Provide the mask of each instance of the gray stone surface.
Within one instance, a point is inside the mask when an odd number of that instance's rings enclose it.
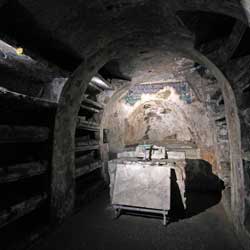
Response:
[[[186,177],[185,170],[186,162],[182,160],[174,160],[176,161],[168,160],[162,160],[142,161],[135,158],[119,158],[121,159],[116,159],[109,161],[108,166],[109,175],[110,183],[109,188],[110,186],[110,199],[114,204],[113,194],[114,196],[114,188],[116,181],[117,171],[117,167],[126,169],[122,173],[124,177],[121,177],[122,182],[127,178],[126,168],[131,167],[132,172],[134,167],[135,171],[140,169],[142,170],[147,169],[149,175],[150,177],[150,172],[154,172],[154,169],[161,168],[173,170],[175,173],[176,182],[180,191],[182,202],[184,208],[186,207],[185,186],[185,181]],[[132,180],[135,187],[130,186],[127,181],[123,184],[122,190],[126,189],[123,194],[129,195],[129,201],[131,196],[137,195],[133,193],[139,185],[139,187],[147,184],[149,188],[149,182],[147,183],[148,179],[144,179],[143,173],[137,173],[142,179],[137,178],[143,182],[138,185],[138,180],[133,180]],[[163,185],[163,190],[165,184],[162,180],[160,174],[155,181]],[[127,197],[123,197],[125,202],[126,201]],[[118,192],[116,191],[120,196],[118,188]]]
[[[185,159],[186,157],[185,152],[182,152],[178,151],[180,152],[176,151],[168,151],[167,154],[169,159]]]
[[[136,157],[136,152],[134,151],[127,151],[119,153],[117,155],[118,159],[119,158],[133,157],[132,158]]]
[[[170,173],[171,169],[169,167],[159,166],[152,167],[140,165],[136,163],[132,165],[126,165],[118,164],[117,166],[114,189],[112,203],[113,204],[123,205],[136,207],[156,209],[167,210],[167,212],[170,208],[170,194],[171,190],[170,179]]]

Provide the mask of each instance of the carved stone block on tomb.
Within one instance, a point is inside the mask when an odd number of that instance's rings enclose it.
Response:
[[[153,159],[165,159],[166,157],[166,151],[165,147],[161,147],[154,145],[138,145],[136,148],[136,154],[135,152],[136,157],[140,158]]]
[[[167,152],[168,158],[169,159],[186,159],[186,156],[184,151],[169,151]]]

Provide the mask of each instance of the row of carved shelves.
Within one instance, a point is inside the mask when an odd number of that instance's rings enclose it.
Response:
[[[76,146],[75,148],[76,158],[76,165],[75,176],[76,178],[84,176],[102,167],[102,163],[98,156],[100,148],[99,141],[96,137],[97,134],[100,133],[100,127],[98,123],[93,119],[94,115],[99,113],[104,108],[103,104],[96,101],[96,95],[102,92],[103,90],[111,88],[110,84],[100,76],[93,77],[91,81],[88,86],[86,94],[83,98],[80,111],[83,112],[83,115],[79,115],[77,121],[77,132],[81,131],[86,134],[83,136],[79,136],[75,138],[75,142]],[[85,117],[84,112],[88,112]],[[89,157],[85,157],[91,154],[93,155]],[[90,93],[87,93],[89,89]]]

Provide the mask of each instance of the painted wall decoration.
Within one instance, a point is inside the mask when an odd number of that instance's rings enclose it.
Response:
[[[174,88],[179,95],[181,100],[185,102],[186,104],[190,104],[192,103],[194,94],[193,93],[187,82],[174,82],[170,83],[166,83],[148,84],[137,84],[130,89],[124,98],[125,102],[133,106],[136,102],[140,101],[141,99],[142,94],[155,94],[162,90],[166,87],[168,86]]]

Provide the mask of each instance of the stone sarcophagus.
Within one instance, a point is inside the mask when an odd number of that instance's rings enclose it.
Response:
[[[154,209],[159,209],[168,211],[170,208],[170,169],[163,166],[148,167],[138,163],[136,164],[118,164],[117,166],[114,186],[112,198],[112,204],[118,205],[121,204],[127,206]]]
[[[159,213],[163,215],[164,219],[164,224],[166,224],[166,216],[171,206],[170,202],[171,192],[171,174],[173,170],[175,173],[175,180],[178,185],[182,199],[183,205],[185,208],[185,161],[182,160],[176,161],[166,159],[146,161],[141,160],[137,158],[121,158],[109,161],[110,191],[111,202],[114,208],[119,208],[124,209]]]

